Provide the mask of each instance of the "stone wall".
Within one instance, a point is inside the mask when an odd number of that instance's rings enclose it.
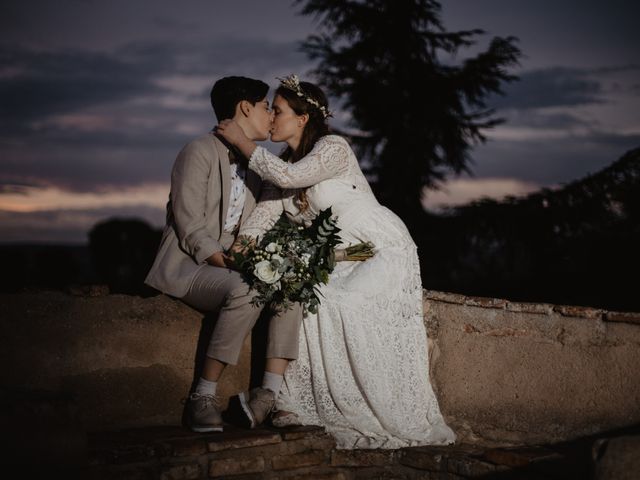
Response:
[[[485,443],[508,444],[551,443],[640,423],[640,314],[608,312],[590,308],[511,302],[499,299],[475,298],[438,292],[427,292],[425,296],[425,318],[430,340],[431,374],[443,411],[460,437],[472,442],[477,438]]]
[[[509,302],[497,299],[481,299],[437,292],[425,292],[425,322],[429,336],[432,381],[444,414],[462,441],[495,445],[549,443],[640,423],[640,316],[583,308]],[[40,398],[67,398],[82,429],[93,431],[180,424],[183,410],[182,399],[187,396],[211,323],[199,313],[163,295],[147,298],[102,294],[98,291],[76,295],[54,292],[7,294],[0,296],[0,335],[3,345],[0,355],[0,380],[5,399],[27,394]],[[227,368],[221,381],[221,394],[225,397],[249,386],[250,343],[247,339],[239,366]]]

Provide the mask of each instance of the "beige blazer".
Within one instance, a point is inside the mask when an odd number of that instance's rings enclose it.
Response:
[[[214,134],[210,133],[194,140],[185,146],[178,155],[173,167],[171,177],[171,188],[167,210],[167,221],[156,258],[144,282],[162,292],[180,298],[187,293],[198,270],[206,265],[205,259],[215,252],[225,250],[220,243],[229,205],[231,180],[228,149]],[[261,178],[251,170],[247,170],[245,202],[240,224],[247,218],[253,209],[260,194]]]

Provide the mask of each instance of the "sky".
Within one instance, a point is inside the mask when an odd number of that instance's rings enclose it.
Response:
[[[227,75],[243,75],[262,79],[276,88],[276,77],[293,73],[314,80],[307,74],[315,65],[299,51],[300,41],[319,31],[315,19],[298,15],[299,9],[288,0],[190,0],[184,3],[173,0],[2,0],[0,14],[0,243],[87,243],[87,232],[97,223],[114,217],[142,219],[157,229],[163,226],[171,167],[178,151],[186,142],[210,130],[216,122],[209,103],[209,91],[215,79]],[[640,147],[640,3],[620,0],[605,2],[590,0],[443,0],[441,16],[447,30],[484,29],[477,46],[458,55],[457,62],[485,48],[493,36],[516,36],[524,56],[513,72],[521,79],[505,88],[505,96],[490,99],[505,123],[487,132],[488,142],[473,149],[472,174],[449,178],[439,191],[425,191],[424,205],[436,212],[445,205],[457,205],[486,196],[524,195],[542,188],[556,188],[606,167],[631,148]],[[336,112],[337,126],[346,126],[349,112]],[[281,146],[265,143],[276,154]]]

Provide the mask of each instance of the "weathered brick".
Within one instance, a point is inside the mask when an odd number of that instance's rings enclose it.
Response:
[[[322,450],[312,450],[304,452],[288,455],[283,455],[277,456],[272,459],[272,468],[275,470],[280,470],[300,468],[305,467],[319,465],[326,461],[327,457],[327,453]]]
[[[129,446],[114,449],[107,453],[107,458],[109,459],[109,463],[116,464],[123,464],[141,462],[146,461],[156,456],[156,452],[152,445],[137,445],[135,446]]]
[[[414,468],[434,472],[439,472],[445,470],[446,466],[446,455],[442,450],[431,447],[416,447],[414,448],[408,448],[403,450],[398,460],[400,464]]]
[[[506,306],[506,310],[518,313],[522,313],[541,314],[546,315],[550,314],[553,310],[553,305],[549,304],[545,304],[520,302],[508,302]]]
[[[635,324],[640,324],[640,313],[626,312],[607,312],[605,316],[605,320],[611,322],[621,322]]]
[[[196,480],[200,478],[201,474],[200,464],[196,463],[170,466],[163,468],[160,475],[160,480]]]
[[[415,470],[409,467],[394,465],[396,466],[380,467],[368,467],[353,469],[350,472],[350,478],[353,480],[369,480],[373,479],[380,480],[399,480],[403,479],[410,480],[432,480],[436,479],[441,480],[443,474],[440,473],[434,474],[427,472]]]
[[[203,454],[207,452],[207,446],[204,440],[200,439],[189,439],[183,440],[176,441],[172,443],[172,450],[174,456],[198,456]]]
[[[256,457],[252,458],[239,459],[235,458],[219,460],[212,460],[209,465],[209,477],[220,477],[226,475],[234,475],[255,473],[259,473],[265,471],[265,462],[263,457]]]
[[[283,440],[278,433],[260,432],[261,433],[245,434],[245,436],[223,437],[218,440],[209,441],[207,447],[209,452],[214,452],[231,449],[239,449],[259,446],[279,443]]]
[[[535,448],[500,449],[490,449],[485,452],[483,456],[486,460],[495,464],[511,467],[520,467],[525,466],[535,461],[557,458],[561,458],[559,454],[550,450],[539,447]]]
[[[576,306],[556,305],[553,309],[554,311],[559,313],[563,316],[582,318],[593,319],[601,319],[603,311],[602,310],[589,307]]]
[[[278,477],[273,480],[306,480],[310,479],[317,480],[346,480],[350,478],[348,475],[342,472],[319,473],[315,472],[306,472],[299,475],[292,476]]]
[[[470,306],[475,306],[479,307],[488,308],[504,309],[507,304],[507,300],[495,298],[470,296],[466,298],[464,304]]]
[[[476,477],[484,475],[488,475],[496,471],[496,466],[492,464],[473,457],[464,456],[448,457],[447,460],[447,471],[459,475],[466,477]]]
[[[279,454],[284,455],[288,455],[313,450],[325,450],[328,454],[335,446],[335,440],[329,435],[320,435],[318,436],[308,436],[295,440],[284,441],[282,445],[279,445]]]
[[[460,304],[464,304],[467,297],[463,296],[465,295],[429,290],[424,291],[426,299],[431,300],[447,303]]]
[[[331,454],[331,465],[336,466],[355,467],[380,466],[389,465],[393,463],[395,459],[394,455],[395,451],[391,450],[334,450]]]
[[[284,440],[295,440],[303,438],[310,437],[322,436],[327,435],[322,427],[314,426],[298,426],[296,427],[288,427],[287,429],[283,429],[279,432]]]
[[[122,480],[147,480],[156,476],[156,475],[152,468],[138,467],[132,468],[111,468],[98,470],[88,473],[88,478],[99,480],[111,480],[115,479]],[[47,478],[45,475],[41,478]]]

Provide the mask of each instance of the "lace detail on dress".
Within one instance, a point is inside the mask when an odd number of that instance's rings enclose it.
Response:
[[[440,412],[438,402],[429,380],[429,365],[426,330],[423,323],[422,290],[418,257],[415,245],[401,220],[385,207],[375,206],[359,211],[358,218],[345,224],[341,233],[345,241],[370,240],[376,245],[376,256],[365,262],[344,262],[337,265],[327,284],[321,288],[322,299],[317,314],[307,316],[302,323],[298,360],[289,363],[281,395],[277,401],[277,408],[297,414],[302,424],[323,425],[335,438],[339,448],[395,448],[431,444],[448,444],[454,441],[455,435],[446,424]],[[311,203],[320,200],[310,194]]]
[[[264,233],[283,211],[296,223],[305,224],[322,209],[331,207],[342,229],[339,234],[345,245],[370,240],[376,247],[376,256],[365,262],[340,262],[320,290],[322,297],[317,313],[304,318],[301,330],[298,359],[289,363],[276,408],[297,414],[302,424],[323,425],[335,438],[339,448],[393,448],[430,444],[447,444],[455,441],[455,434],[445,423],[429,380],[429,364],[426,333],[423,322],[420,271],[416,248],[406,227],[397,216],[377,203],[352,151],[344,139],[333,135],[321,138],[310,154],[295,164],[288,164],[261,148],[255,150],[248,165],[263,178],[283,188],[281,200],[277,202],[275,193],[265,194],[240,232],[255,236]],[[294,197],[298,188],[307,188],[308,210],[300,211]]]
[[[369,278],[368,291],[355,291],[345,272],[336,272],[322,291],[324,297],[317,315],[310,315],[304,319],[298,360],[290,363],[277,407],[297,414],[302,425],[322,425],[335,437],[339,448],[397,448],[429,444],[449,444],[456,438],[440,414],[438,403],[429,381],[427,341],[422,314],[422,288],[420,282],[418,259],[414,248],[389,249],[372,269],[381,273],[391,266],[405,273],[393,275],[393,279],[380,289],[375,286],[376,278]]]
[[[308,187],[330,178],[338,177],[347,173],[350,167],[352,152],[347,142],[341,137],[334,135],[328,135],[319,139],[312,150],[304,157],[294,164],[286,162],[262,147],[257,147],[251,156],[248,166],[266,180],[281,188],[291,189]]]
[[[271,229],[283,212],[282,191],[267,181],[263,184],[261,195],[258,203],[246,221],[242,222],[239,232],[240,235],[256,238]]]

